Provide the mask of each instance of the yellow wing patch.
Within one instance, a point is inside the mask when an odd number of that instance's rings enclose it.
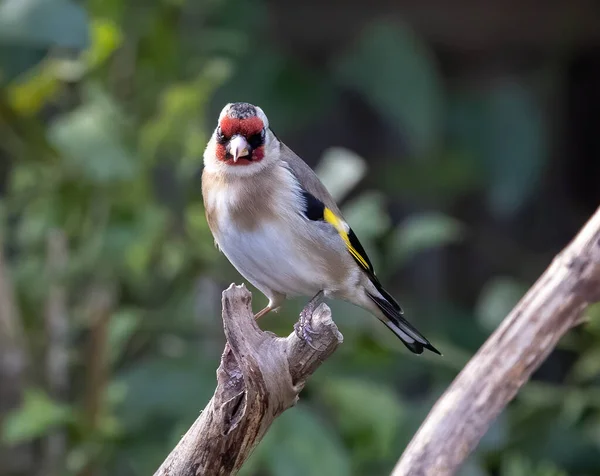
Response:
[[[323,216],[324,220],[335,228],[343,240],[348,250],[355,259],[360,263],[363,268],[367,270],[371,270],[370,266],[366,259],[359,253],[351,243],[350,238],[345,226],[344,222],[335,215],[329,208],[325,207],[324,209]]]

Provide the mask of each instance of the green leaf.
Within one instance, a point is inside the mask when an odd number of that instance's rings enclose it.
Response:
[[[439,156],[439,160],[415,163],[417,162],[407,161],[390,163],[378,171],[375,180],[380,190],[392,197],[403,197],[411,201],[418,201],[424,205],[439,208],[445,207],[446,203],[451,203],[457,198],[478,190],[483,182],[480,170],[466,154],[462,154],[451,151]]]
[[[0,42],[0,85],[8,83],[20,75],[36,66],[44,59],[48,52],[48,48],[27,46],[6,42],[7,43]]]
[[[7,87],[8,99],[11,106],[22,116],[33,116],[39,112],[44,105],[57,95],[60,87],[60,83],[57,77],[55,64],[51,61],[45,61],[29,71]]]
[[[214,391],[215,383],[215,362],[208,359],[200,359],[195,355],[185,355],[180,358],[167,358],[157,356],[138,363],[119,377],[118,382],[124,385],[126,390],[125,397],[119,408],[118,413],[121,425],[129,431],[144,431],[155,419],[166,418],[171,422],[176,423],[183,421],[193,421],[199,409],[207,402]]]
[[[488,120],[484,122],[488,125],[486,146],[485,163],[490,181],[488,192],[488,199],[492,210],[504,215],[508,215],[515,211],[533,192],[538,182],[546,154],[547,132],[540,105],[536,103],[531,90],[522,85],[512,82],[498,86],[492,91],[487,99]]]
[[[390,218],[385,209],[384,196],[378,192],[373,191],[364,193],[346,204],[343,208],[345,218],[351,225],[354,231],[361,240],[368,241],[379,236],[390,228],[391,222]]]
[[[189,176],[191,167],[193,171],[198,167],[206,142],[209,138],[203,133],[206,129],[204,122],[203,112],[215,88],[229,76],[231,68],[228,62],[215,60],[207,63],[201,73],[193,81],[169,84],[163,91],[159,99],[159,106],[156,115],[144,125],[140,132],[140,146],[144,156],[152,160],[162,153],[175,151],[176,156],[185,155],[187,164],[184,170]]]
[[[566,394],[562,405],[561,420],[567,424],[575,425],[582,417],[588,406],[588,393],[581,389],[577,388],[571,388]]]
[[[428,156],[439,145],[443,107],[443,96],[440,78],[431,52],[423,41],[406,25],[378,22],[373,24],[363,32],[355,49],[342,58],[335,66],[335,75],[339,82],[365,94],[368,101],[392,124],[398,124],[402,132],[407,131],[408,140],[414,154],[418,156]]]
[[[107,184],[115,181],[132,179],[135,175],[137,167],[134,159],[124,144],[122,138],[124,122],[120,112],[110,97],[106,95],[98,88],[91,88],[88,92],[88,99],[84,104],[69,114],[61,116],[52,123],[48,130],[48,140],[63,154],[67,166],[90,182],[98,184]]]
[[[24,394],[24,399],[21,407],[8,415],[5,420],[2,431],[2,439],[4,443],[12,445],[40,437],[46,434],[54,428],[66,424],[71,420],[72,414],[71,408],[66,405],[59,404],[50,399],[43,391],[36,389],[27,389]]]
[[[90,47],[86,51],[84,55],[84,59],[89,69],[97,67],[107,60],[110,56],[121,44],[123,40],[123,36],[120,30],[116,24],[107,20],[101,19],[94,19],[91,24],[91,37],[92,39]]]
[[[476,308],[476,314],[479,322],[482,327],[489,331],[494,331],[525,293],[529,287],[509,277],[496,277],[487,282],[480,294]]]
[[[588,321],[584,324],[585,331],[591,334],[596,338],[600,338],[600,303],[594,303],[590,304],[584,312],[584,314]]]
[[[108,348],[110,352],[110,361],[114,364],[120,358],[123,353],[128,341],[140,326],[141,320],[139,311],[132,309],[120,309],[113,317],[110,321],[108,342],[109,342]]]
[[[344,476],[350,473],[349,458],[337,436],[327,425],[305,406],[299,406],[284,413],[281,418],[280,432],[273,432],[273,438],[277,437],[279,444],[278,450],[270,454],[268,465],[273,473],[279,475],[318,476],[323,474]]]
[[[536,463],[517,453],[509,454],[503,458],[501,467],[500,476],[568,476],[568,474],[553,464],[545,461]]]
[[[528,407],[525,413],[523,407],[520,408],[521,417],[519,427],[513,430],[514,445],[518,445],[519,450],[530,457],[532,462],[550,462],[563,468],[569,468],[571,474],[596,474],[597,463],[600,457],[600,452],[597,446],[581,428],[571,422],[565,421],[560,412],[562,401],[566,394],[561,386],[546,386],[546,395],[539,395],[539,402]],[[534,469],[525,467],[530,471],[524,474],[540,474]],[[546,405],[548,399],[556,401],[554,405]],[[558,390],[558,398],[553,393],[554,389]],[[525,389],[533,382],[529,382],[524,388]],[[593,400],[597,401],[597,394]],[[502,474],[514,474],[506,472]]]
[[[578,382],[586,382],[594,379],[600,375],[600,347],[593,347],[582,354],[573,367],[571,372],[574,379]]]
[[[367,167],[363,158],[351,151],[347,149],[339,147],[333,147],[326,150],[321,159],[315,171],[332,196],[337,202],[341,201],[355,186],[365,175]]]
[[[363,380],[347,378],[328,380],[327,385],[322,386],[319,390],[325,400],[329,405],[343,433],[354,440],[361,443],[356,445],[359,457],[365,459],[389,456],[393,450],[393,444],[398,430],[405,421],[405,407],[394,392],[386,386]]]
[[[401,262],[421,251],[442,246],[460,241],[464,235],[463,225],[455,219],[440,213],[431,212],[412,216],[403,221],[396,229],[392,239],[391,258],[394,262]]]
[[[489,472],[485,471],[483,462],[480,462],[476,456],[477,455],[470,455],[467,459],[458,472],[458,476],[489,476]]]
[[[335,432],[326,425],[324,421],[302,404],[286,411],[276,420],[253,456],[248,469],[240,474],[250,474],[247,470],[266,465],[272,475],[283,476],[347,476],[351,474],[349,456],[344,449],[341,442]]]
[[[115,248],[115,251],[125,252],[124,260],[127,266],[134,276],[141,277],[148,272],[148,268],[160,247],[165,233],[168,228],[168,222],[169,218],[168,213],[164,209],[157,207],[149,207],[147,206],[138,212],[135,229],[128,237],[127,243],[123,243],[119,248]]]
[[[54,47],[71,48],[80,50],[86,48],[89,43],[88,19],[85,9],[81,6],[68,0],[4,0],[0,5],[0,42],[13,43],[38,47]]]
[[[484,93],[457,94],[450,103],[450,136],[469,153],[478,164],[484,179],[488,205],[492,211],[500,216],[510,216],[533,194],[539,181],[547,156],[548,128],[539,102],[532,86],[514,81],[502,81]]]

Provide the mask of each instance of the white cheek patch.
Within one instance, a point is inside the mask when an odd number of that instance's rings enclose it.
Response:
[[[268,129],[269,127],[269,122],[267,117],[261,108],[257,106],[255,106],[255,108],[257,112],[258,117],[260,118],[263,123],[265,129]]]
[[[276,166],[279,159],[279,149],[274,142],[265,143],[265,153],[262,160],[249,163],[245,165],[234,165],[223,162],[217,159],[216,150],[216,143],[212,138],[204,152],[204,165],[207,171],[214,173],[235,177],[249,177],[270,167]]]
[[[220,114],[218,119],[218,123],[222,122],[221,121],[226,115],[230,108],[232,104],[233,103],[229,103],[225,105]]]

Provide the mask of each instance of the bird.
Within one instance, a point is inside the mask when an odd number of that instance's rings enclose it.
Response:
[[[404,316],[402,308],[383,287],[366,252],[330,194],[315,172],[274,134],[265,112],[258,106],[243,102],[227,103],[219,115],[217,125],[208,142],[203,155],[202,192],[206,218],[217,247],[244,278],[268,298],[268,305],[255,315],[256,319],[280,308],[286,299],[301,296],[312,298],[309,304],[316,304],[322,297],[347,301],[371,313],[387,326],[411,352],[419,354],[426,350],[442,355]],[[310,340],[310,328],[303,333],[306,340]]]

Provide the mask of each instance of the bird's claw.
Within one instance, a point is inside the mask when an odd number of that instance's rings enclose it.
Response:
[[[321,302],[323,297],[323,292],[319,291],[309,302],[300,313],[300,317],[298,321],[294,326],[294,328],[298,337],[303,340],[312,348],[317,351],[320,351],[311,344],[313,340],[312,335],[316,335],[319,333],[312,329],[310,322],[313,314],[318,306]]]
[[[294,328],[298,337],[306,342],[306,344],[315,350],[319,350],[312,344],[313,338],[312,336],[319,333],[313,330],[310,324],[310,318],[307,316],[311,316],[314,310],[309,308],[312,306],[308,306],[300,313],[300,317],[299,321],[294,324]]]

